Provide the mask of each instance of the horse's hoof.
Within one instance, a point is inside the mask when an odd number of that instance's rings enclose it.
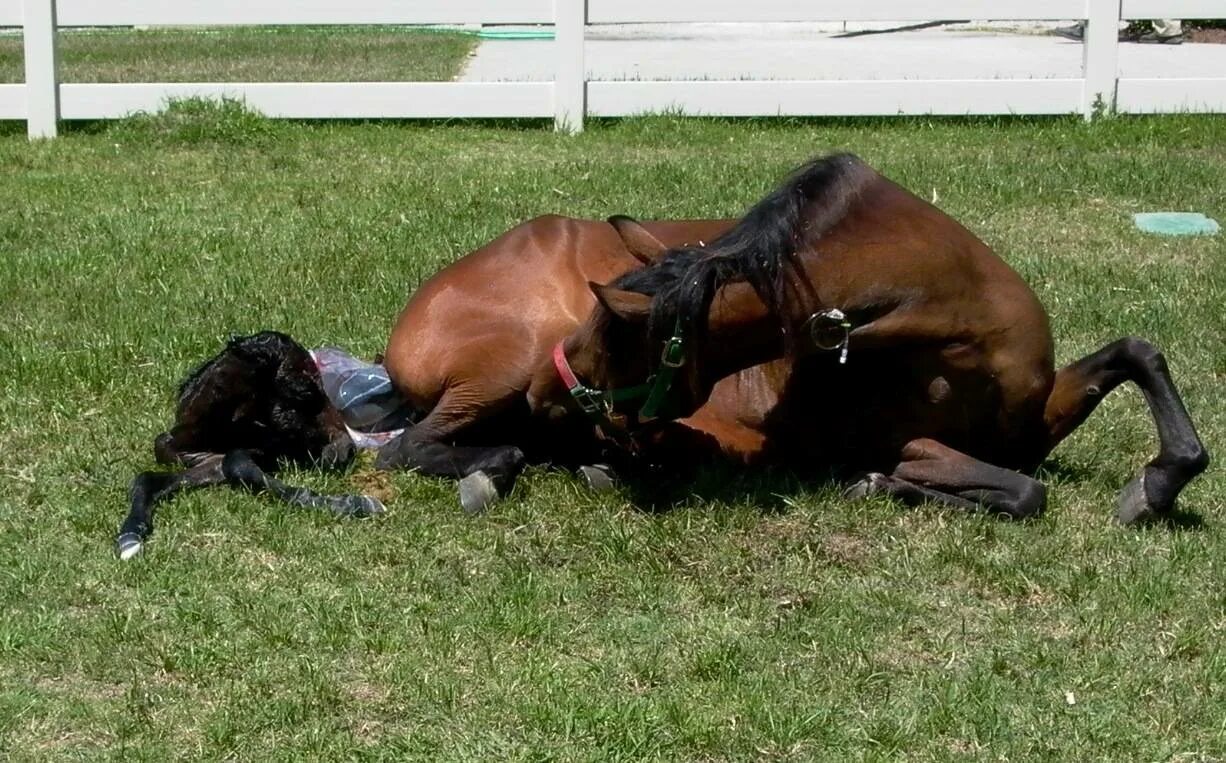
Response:
[[[134,533],[123,533],[116,539],[115,546],[116,554],[121,561],[125,561],[129,560],[138,554],[143,549],[143,543],[140,537]]]
[[[605,464],[594,464],[580,467],[579,471],[589,489],[594,492],[599,493],[608,492],[614,489],[616,485],[611,468]]]
[[[885,474],[873,472],[866,474],[863,478],[849,486],[843,493],[843,497],[850,500],[860,500],[881,492],[883,488],[883,484],[886,479]]]
[[[476,471],[461,479],[459,483],[459,492],[461,505],[464,511],[471,516],[484,512],[498,497],[498,491],[492,479],[482,471]]]
[[[357,495],[352,513],[353,516],[363,518],[382,514],[386,512],[386,507],[382,502],[373,496],[365,495]]]
[[[1122,525],[1131,525],[1143,522],[1153,518],[1157,512],[1151,504],[1146,493],[1144,472],[1143,472],[1127,484],[1120,493],[1117,502],[1116,520]]]
[[[338,517],[365,518],[375,515],[384,513],[386,509],[382,502],[372,496],[356,494],[348,494],[325,498],[334,515]]]

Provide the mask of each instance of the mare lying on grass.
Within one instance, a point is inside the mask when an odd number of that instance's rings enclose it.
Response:
[[[116,538],[116,552],[125,560],[137,554],[152,530],[155,505],[184,489],[223,484],[269,493],[294,506],[324,508],[340,515],[365,516],[383,511],[383,506],[374,497],[359,495],[321,496],[305,488],[292,487],[268,475],[284,462],[343,469],[353,458],[356,450],[340,413],[326,395],[310,352],[286,335],[274,331],[232,339],[222,351],[192,372],[180,387],[174,427],[154,439],[155,460],[164,465],[185,467],[177,473],[143,472],[132,481],[130,510]]]
[[[639,223],[616,217],[607,224],[549,216],[526,222],[439,272],[412,295],[391,333],[384,360],[394,385],[426,416],[379,453],[377,465],[459,478],[461,505],[476,512],[508,491],[527,460],[584,462],[608,458],[601,446],[614,442],[637,459],[679,465],[721,457],[745,464],[783,463],[808,474],[870,474],[850,487],[853,495],[884,491],[909,503],[931,501],[1018,518],[1039,514],[1046,505],[1046,488],[1027,474],[1091,413],[1105,394],[1126,380],[1136,382],[1151,403],[1162,451],[1122,493],[1116,517],[1127,523],[1170,512],[1182,487],[1209,462],[1159,352],[1143,339],[1122,339],[1056,373],[1048,318],[1030,287],[983,243],[958,223],[847,154],[814,160],[734,224],[722,220]]]
[[[596,436],[590,422],[580,416],[533,416],[528,393],[537,368],[548,359],[555,344],[580,325],[597,303],[587,283],[609,280],[643,266],[634,244],[619,236],[614,223],[546,215],[523,223],[433,275],[412,295],[392,329],[383,360],[394,386],[425,417],[380,451],[375,464],[382,469],[411,468],[426,474],[459,479],[460,504],[467,512],[476,513],[507,492],[528,460],[579,468],[591,485],[604,485],[608,477],[594,464],[627,455],[627,450]],[[674,427],[667,441],[633,452],[633,463],[657,459],[669,450],[681,460],[666,459],[670,466],[732,456],[755,447],[736,424],[735,408],[715,406]],[[731,225],[731,220],[646,222],[652,238],[678,245],[712,239]]]
[[[1116,516],[1123,524],[1171,513],[1182,487],[1206,468],[1209,460],[1159,351],[1143,339],[1123,338],[1056,372],[1047,313],[1022,278],[963,226],[846,153],[807,163],[709,246],[671,248],[630,223],[620,226],[653,264],[601,286],[591,285],[601,305],[537,369],[529,395],[536,412],[557,415],[585,409],[602,429],[624,438],[647,437],[661,422],[617,392],[668,375],[672,416],[684,415],[720,398],[712,392],[723,379],[768,362],[782,363],[768,380],[777,402],[761,422],[749,424],[796,459],[870,473],[852,492],[889,494],[909,502],[930,501],[1019,518],[1037,514],[1045,507],[1045,487],[1029,475],[1063,439],[1086,419],[1108,392],[1127,380],[1139,385],[1150,407],[1160,440],[1160,452],[1121,492]]]

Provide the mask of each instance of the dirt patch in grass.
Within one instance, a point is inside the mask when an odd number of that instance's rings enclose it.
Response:
[[[1226,44],[1226,29],[1207,28],[1205,29],[1196,29],[1192,30],[1185,35],[1189,42],[1200,43],[1207,43]]]
[[[398,495],[390,472],[376,470],[373,465],[373,460],[366,460],[352,476],[352,483],[358,491],[366,495],[373,496],[386,505],[390,505]]]
[[[832,532],[822,540],[821,547],[823,555],[832,562],[841,566],[856,569],[862,568],[868,560],[870,553],[869,545],[861,538],[844,533]]]
[[[127,689],[123,685],[109,682],[94,680],[78,674],[67,674],[59,676],[44,677],[35,680],[34,684],[38,689],[58,696],[71,697],[92,701],[103,701],[112,700],[122,697]]]

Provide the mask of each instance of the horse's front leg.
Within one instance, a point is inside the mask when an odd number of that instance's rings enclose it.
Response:
[[[1121,523],[1128,524],[1171,512],[1183,487],[1208,466],[1209,455],[1200,440],[1172,379],[1163,355],[1151,343],[1135,338],[1125,338],[1112,343],[1059,371],[1045,409],[1049,451],[1082,423],[1093,411],[1106,394],[1125,381],[1132,381],[1143,391],[1157,429],[1160,443],[1159,452],[1123,490],[1118,501],[1117,518]]]
[[[930,439],[918,439],[905,444],[901,454],[901,461],[889,475],[873,473],[851,487],[847,494],[852,497],[883,493],[897,498],[907,504],[936,503],[972,512],[983,511],[1013,519],[1023,519],[1040,514],[1046,506],[1046,490],[1042,483],[1026,475],[986,463]]]
[[[208,453],[200,455],[193,465],[183,471],[175,473],[143,472],[135,477],[130,488],[130,511],[121,525],[115,541],[115,551],[121,560],[127,560],[139,553],[153,529],[153,517],[156,506],[182,490],[220,484],[226,481],[222,468],[223,454]]]
[[[130,491],[130,511],[120,527],[115,543],[115,550],[121,560],[128,560],[141,551],[144,542],[153,531],[153,515],[156,507],[183,490],[226,484],[258,492],[268,492],[290,505],[305,508],[324,508],[339,516],[368,516],[385,511],[381,502],[372,496],[360,495],[320,495],[306,488],[289,486],[264,472],[246,451],[237,450],[226,454],[214,453],[190,454],[191,467],[176,473],[143,472],[134,479]]]
[[[385,508],[381,501],[372,496],[357,494],[325,495],[316,493],[308,488],[291,486],[265,472],[252,458],[249,452],[240,449],[226,453],[220,466],[226,483],[238,487],[242,487],[257,493],[267,492],[286,503],[301,508],[324,509],[338,516],[367,517],[385,512]]]
[[[466,513],[478,514],[510,491],[526,462],[524,452],[514,445],[480,446],[452,444],[455,437],[475,424],[505,409],[508,402],[493,396],[485,396],[471,390],[452,389],[445,393],[429,414],[399,437],[381,448],[376,458],[376,467],[380,469],[415,469],[426,475],[458,479],[460,503]]]

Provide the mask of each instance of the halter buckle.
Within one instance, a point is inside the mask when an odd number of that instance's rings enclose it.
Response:
[[[676,334],[666,341],[661,355],[660,366],[667,368],[676,369],[681,367],[685,364],[684,347],[684,342],[680,335]]]
[[[607,406],[607,401],[596,391],[584,386],[577,386],[569,390],[572,397],[584,413],[590,416],[602,414]]]

